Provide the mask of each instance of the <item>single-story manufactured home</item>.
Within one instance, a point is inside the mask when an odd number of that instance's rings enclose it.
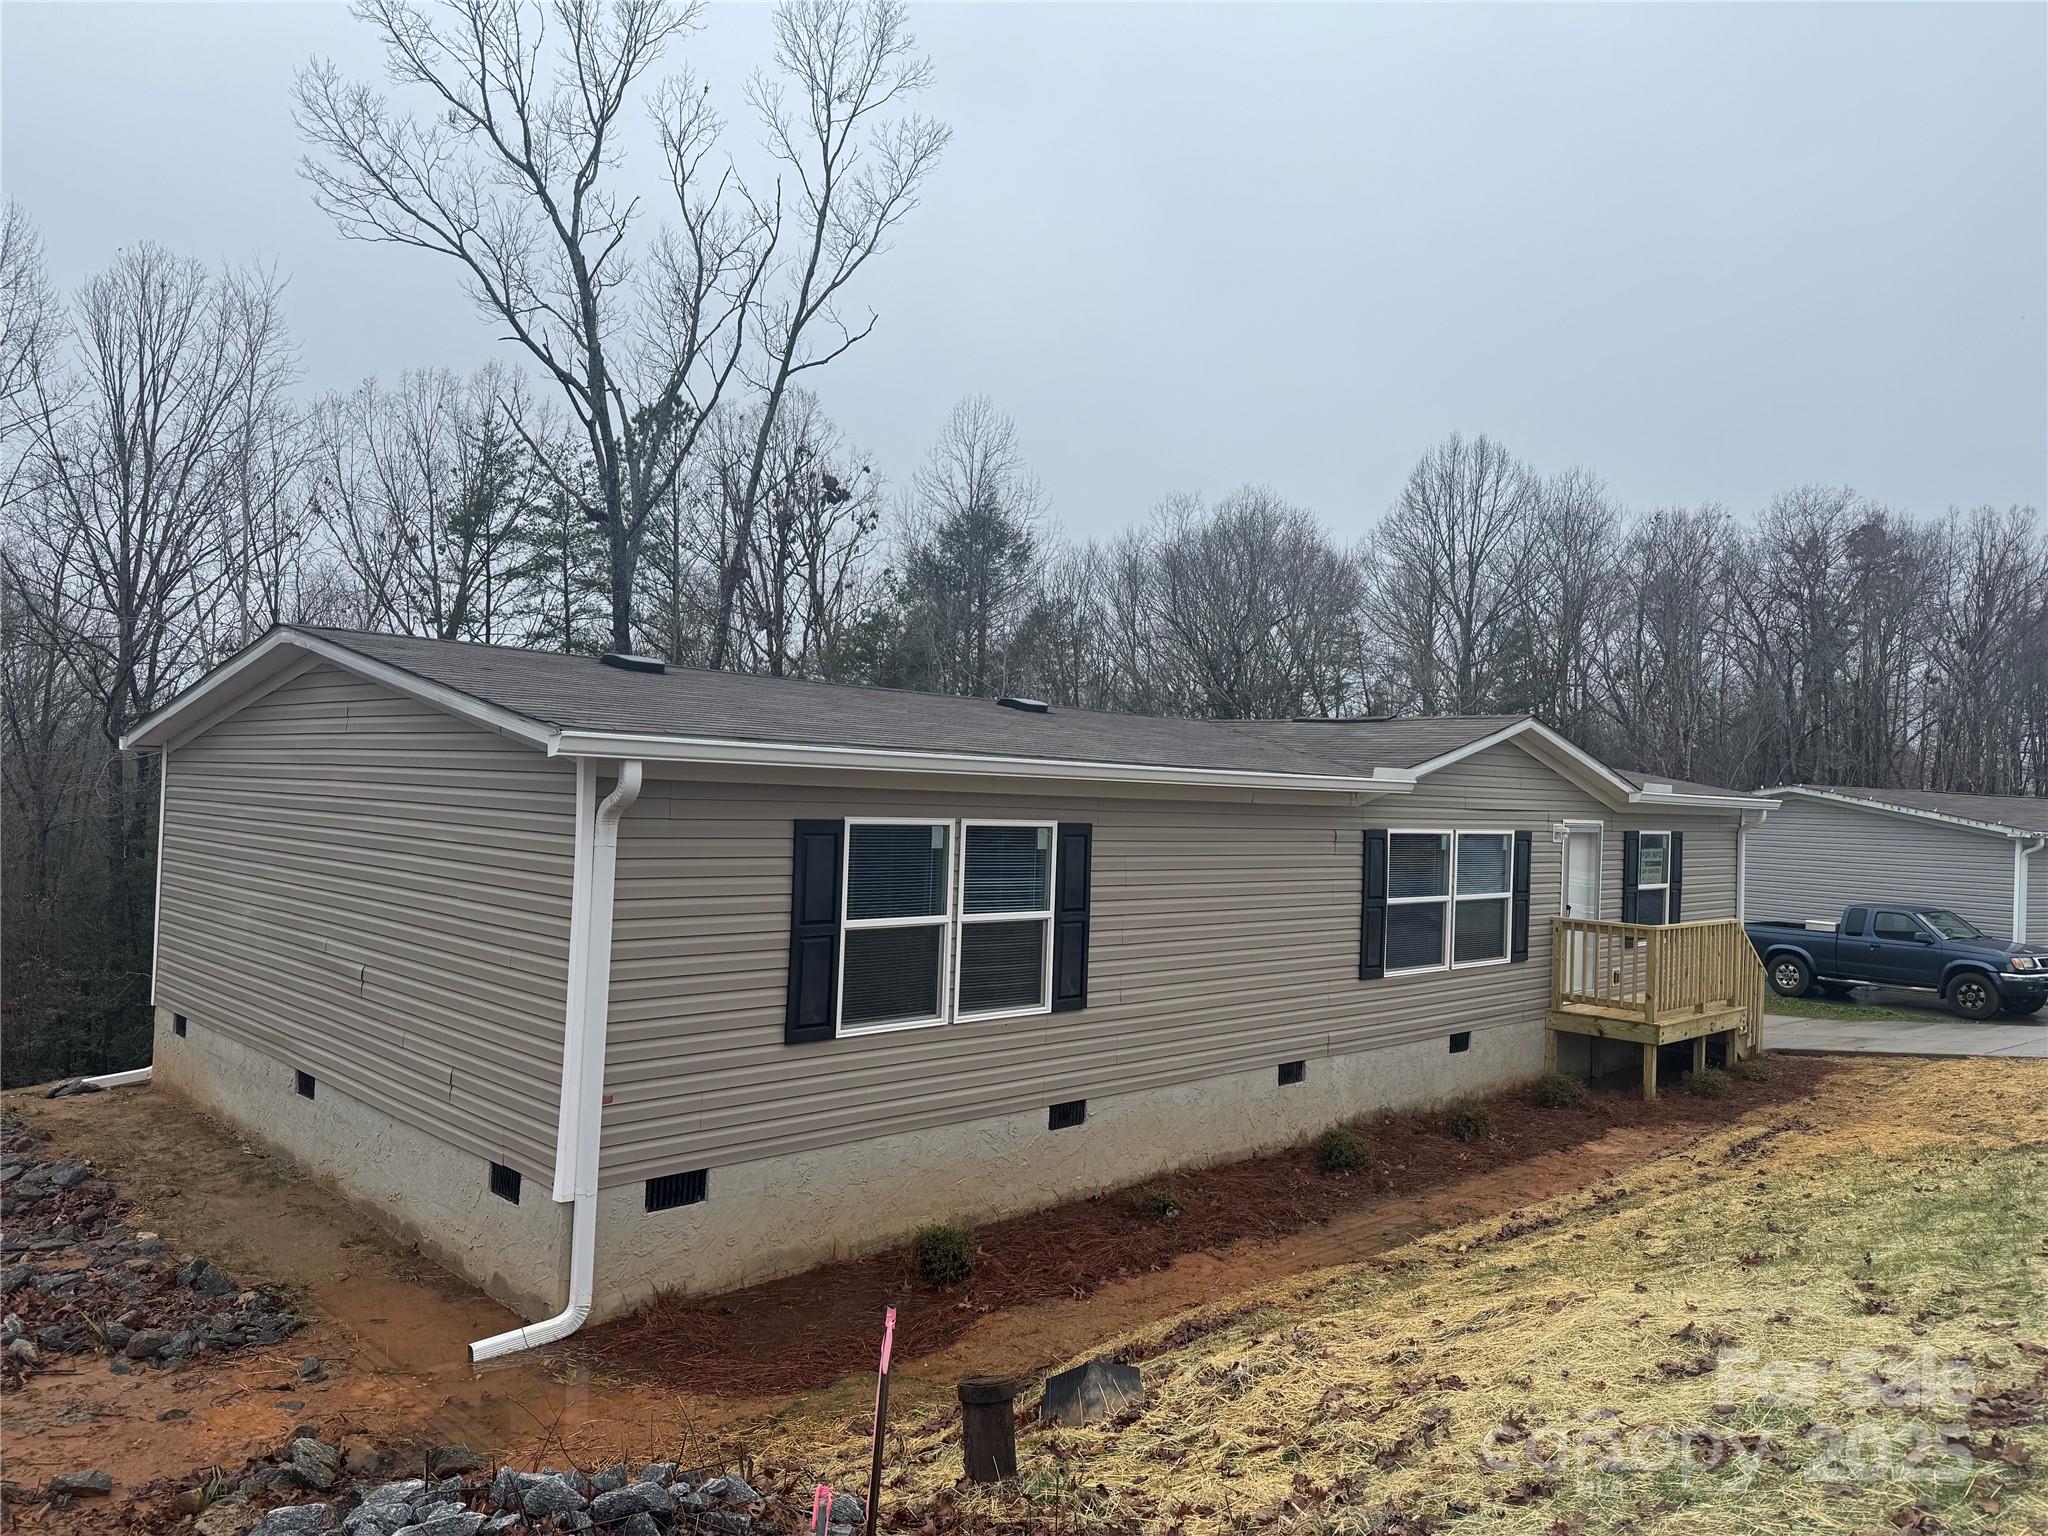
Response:
[[[1489,1090],[1535,1075],[1563,1032],[1639,1042],[1651,1090],[1657,1043],[1759,1024],[1762,976],[1739,931],[1745,840],[1770,799],[1618,773],[1532,719],[1512,717],[1228,722],[1150,718],[673,668],[640,658],[575,656],[312,628],[277,628],[140,725],[124,744],[164,754],[155,990],[155,1080],[299,1159],[453,1268],[541,1323],[475,1346],[479,1358],[548,1339],[662,1292],[724,1289],[894,1241],[935,1218],[980,1219],[1290,1143],[1342,1118]]]
[[[2048,800],[1855,787],[1791,785],[1760,792],[1782,804],[1750,841],[1751,913],[1775,921],[1835,921],[1852,901],[1884,901],[1948,907],[1987,932],[2017,941],[2048,936],[2048,859],[2036,858],[2048,844]]]

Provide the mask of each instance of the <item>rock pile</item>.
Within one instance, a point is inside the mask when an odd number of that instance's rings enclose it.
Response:
[[[351,1493],[258,1509],[258,1501],[282,1491],[328,1492],[346,1479],[341,1448],[305,1435],[206,1504],[193,1524],[198,1536],[419,1536],[551,1536],[555,1533],[592,1532],[602,1536],[768,1536],[793,1530],[800,1523],[737,1474],[683,1469],[673,1462],[652,1463],[636,1470],[624,1462],[589,1476],[578,1470],[523,1472],[504,1465],[490,1471],[464,1446],[443,1447],[426,1460],[432,1475],[363,1485]],[[854,1536],[865,1514],[861,1500],[842,1494],[833,1501],[831,1536]]]
[[[137,1231],[120,1218],[124,1208],[117,1191],[85,1161],[49,1158],[46,1136],[13,1116],[0,1116],[0,1320],[0,1380],[11,1386],[61,1355],[104,1354],[115,1372],[171,1366],[194,1357],[255,1345],[274,1346],[305,1324],[271,1289],[246,1289],[208,1260],[177,1255],[154,1233]]]

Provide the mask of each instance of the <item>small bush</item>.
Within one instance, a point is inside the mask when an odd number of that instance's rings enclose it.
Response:
[[[1445,1113],[1444,1126],[1445,1133],[1463,1143],[1475,1143],[1489,1138],[1494,1134],[1495,1127],[1492,1115],[1483,1105],[1471,1102],[1463,1102],[1453,1106]]]
[[[1537,1106],[1548,1109],[1564,1109],[1580,1107],[1586,1102],[1588,1096],[1586,1086],[1577,1079],[1558,1072],[1546,1072],[1536,1079],[1531,1091],[1531,1097]]]
[[[953,1285],[967,1278],[977,1266],[980,1256],[978,1242],[972,1229],[959,1223],[937,1223],[919,1229],[914,1236],[912,1248],[914,1266],[919,1279],[929,1286],[942,1287]]]
[[[1776,1076],[1777,1066],[1766,1058],[1758,1056],[1742,1058],[1728,1068],[1729,1075],[1741,1081],[1753,1083],[1769,1081]]]
[[[1727,1096],[1731,1088],[1731,1079],[1727,1072],[1709,1067],[1690,1073],[1686,1078],[1683,1085],[1686,1091],[1698,1097],[1710,1099],[1719,1099]]]
[[[1126,1207],[1131,1215],[1141,1220],[1162,1221],[1176,1219],[1184,1213],[1184,1205],[1174,1190],[1164,1185],[1148,1185],[1130,1191],[1126,1198]]]
[[[1370,1167],[1376,1154],[1373,1145],[1349,1127],[1336,1126],[1324,1131],[1316,1140],[1315,1153],[1318,1170],[1327,1175],[1343,1175]]]

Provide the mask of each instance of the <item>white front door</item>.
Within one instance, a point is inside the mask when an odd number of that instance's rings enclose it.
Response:
[[[1561,889],[1562,914],[1568,917],[1597,920],[1599,912],[1601,829],[1593,826],[1568,827],[1564,848],[1564,868]],[[1580,993],[1596,991],[1591,973],[1593,948],[1586,934],[1568,934],[1565,962],[1566,986]]]

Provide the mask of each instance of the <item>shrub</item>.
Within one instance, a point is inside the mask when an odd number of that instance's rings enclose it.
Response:
[[[1175,1219],[1184,1213],[1184,1205],[1175,1191],[1164,1185],[1148,1185],[1130,1191],[1126,1198],[1126,1207],[1131,1215],[1141,1220],[1160,1221]]]
[[[916,1232],[912,1246],[914,1267],[920,1280],[934,1288],[955,1285],[969,1276],[981,1258],[978,1243],[973,1229],[959,1223],[939,1223],[923,1227]]]
[[[1375,1153],[1374,1145],[1347,1126],[1335,1126],[1324,1131],[1315,1142],[1316,1165],[1325,1175],[1342,1175],[1367,1168],[1372,1164]]]
[[[1742,1081],[1754,1083],[1768,1081],[1775,1077],[1777,1069],[1775,1064],[1766,1058],[1758,1056],[1742,1058],[1728,1068],[1729,1075]]]
[[[1691,1073],[1685,1078],[1684,1087],[1687,1092],[1702,1098],[1717,1099],[1726,1097],[1730,1091],[1731,1079],[1727,1073],[1719,1069],[1709,1067]]]
[[[1483,1105],[1468,1101],[1453,1105],[1445,1114],[1444,1127],[1446,1134],[1461,1142],[1474,1143],[1490,1138],[1494,1132],[1495,1127],[1492,1115]]]
[[[1546,1072],[1537,1078],[1532,1087],[1531,1096],[1537,1106],[1548,1109],[1564,1109],[1582,1106],[1588,1098],[1586,1086],[1577,1079],[1558,1072]]]

